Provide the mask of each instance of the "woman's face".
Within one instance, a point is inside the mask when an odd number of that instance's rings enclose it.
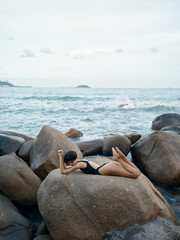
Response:
[[[74,159],[76,160],[68,161],[67,166],[73,166],[77,164],[78,160],[79,159]]]

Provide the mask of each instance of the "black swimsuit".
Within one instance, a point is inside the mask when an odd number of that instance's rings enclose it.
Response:
[[[84,161],[82,160],[78,162],[85,162],[87,164],[86,167],[87,168],[80,168],[84,173],[91,174],[99,174],[100,176],[99,170],[98,172],[99,168],[103,167],[106,163],[102,164],[102,165],[95,169],[90,165],[88,161]]]

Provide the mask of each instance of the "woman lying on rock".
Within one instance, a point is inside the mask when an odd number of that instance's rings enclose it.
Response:
[[[101,166],[91,161],[78,160],[76,152],[72,151],[68,151],[64,156],[64,150],[59,150],[58,152],[60,163],[60,170],[62,174],[65,174],[73,172],[79,169],[88,174],[109,175],[119,176],[123,177],[136,178],[141,174],[140,170],[128,159],[126,157],[117,147],[113,148],[112,147],[113,159],[114,161],[102,164]],[[68,168],[66,166],[72,166]]]

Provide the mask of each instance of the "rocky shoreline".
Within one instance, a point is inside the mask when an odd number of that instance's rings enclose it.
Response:
[[[112,240],[124,239],[137,240],[149,239],[158,240],[164,239],[173,240],[180,239],[180,114],[164,114],[153,120],[152,125],[153,132],[144,136],[135,133],[127,135],[117,135],[89,141],[73,143],[72,138],[79,138],[83,135],[80,131],[73,129],[64,134],[49,126],[44,126],[36,138],[30,137],[20,133],[5,131],[0,131],[0,240],[46,240],[50,239],[57,240],[93,240],[107,239]],[[78,171],[68,175],[61,175],[59,169],[59,162],[56,150],[61,149],[65,151],[72,150],[76,151],[80,159],[85,156],[100,164],[111,160],[111,146],[118,146],[125,155],[130,153],[134,162],[143,173],[136,179],[131,179],[122,177],[89,175]]]

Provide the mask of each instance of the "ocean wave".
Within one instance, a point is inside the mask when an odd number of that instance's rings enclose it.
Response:
[[[88,118],[81,119],[82,121],[87,122],[93,122],[93,119],[86,117]]]
[[[180,110],[180,108],[177,106],[172,106],[164,105],[158,104],[160,105],[155,105],[146,107],[142,107],[141,110],[148,111],[148,112],[161,111],[165,112],[174,111],[176,112]]]
[[[118,108],[129,109],[137,108],[137,105],[133,103],[127,103],[123,104],[120,104],[118,107]]]
[[[69,101],[82,100],[86,99],[83,97],[79,97],[63,96],[64,97],[56,96],[31,96],[27,97],[19,98],[17,99],[26,100],[33,100],[48,101],[46,100],[51,101],[60,101],[58,100]]]
[[[92,113],[92,114],[109,112],[115,112],[117,111],[117,107],[112,107],[112,108],[104,106],[105,107],[100,107],[86,106],[88,107],[76,108],[71,108],[67,109],[67,111],[71,111],[73,114],[73,112],[81,114],[83,113],[85,114]]]

